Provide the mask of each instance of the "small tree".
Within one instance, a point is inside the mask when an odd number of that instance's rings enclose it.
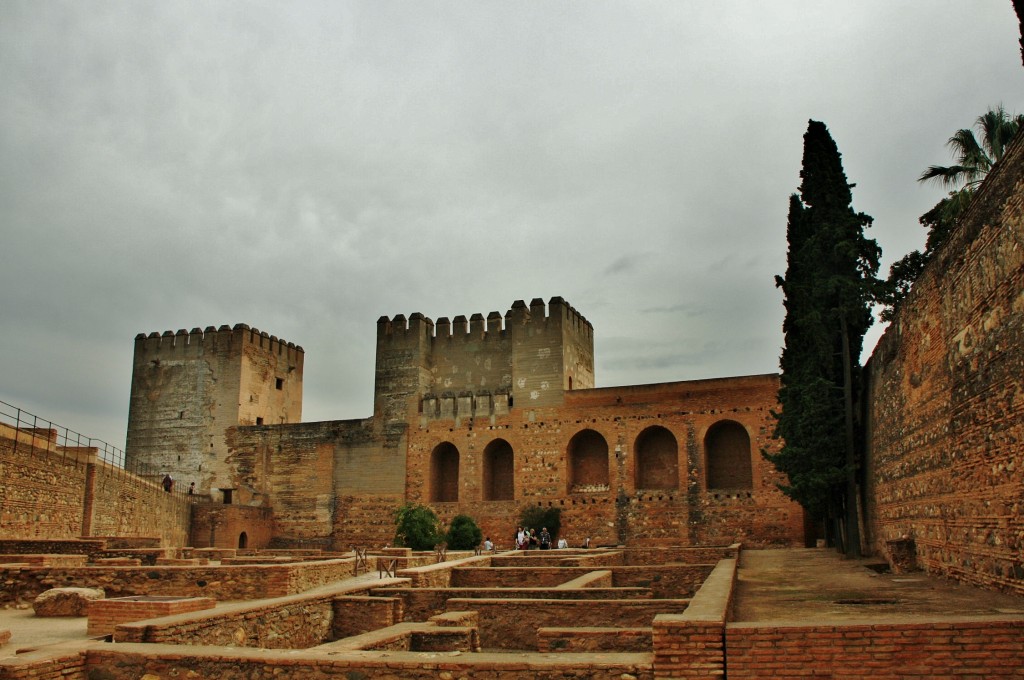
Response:
[[[556,541],[560,531],[560,522],[561,508],[553,507],[545,508],[541,506],[528,505],[522,508],[520,514],[520,522],[523,527],[528,527],[539,531],[542,528],[547,528],[552,538],[552,542]]]
[[[430,508],[422,505],[406,504],[395,510],[395,519],[396,529],[394,541],[397,546],[407,547],[416,550],[431,550],[440,540],[437,515]]]
[[[482,541],[482,532],[473,519],[467,515],[460,514],[454,517],[445,536],[448,548],[455,550],[468,550],[477,547]]]

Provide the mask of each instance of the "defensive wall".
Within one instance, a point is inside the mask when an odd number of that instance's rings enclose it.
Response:
[[[235,488],[224,464],[227,453],[224,433],[230,426],[290,423],[301,420],[303,348],[243,324],[183,330],[137,335],[135,343],[125,462],[129,468],[143,460],[159,476],[170,473],[181,487],[195,481],[198,490],[218,500],[247,503],[253,499],[246,488]]]
[[[869,390],[867,401],[869,433],[866,475],[870,549],[888,555],[887,541],[906,537],[915,543],[917,564],[930,571],[988,587],[1024,593],[1024,373],[1024,138],[1018,136],[981,186],[968,213],[914,285],[873,354],[868,366]]]
[[[157,485],[97,458],[95,450],[52,446],[48,433],[28,439],[8,426],[0,424],[0,532],[0,539],[75,539],[85,536],[137,536],[154,537],[164,546],[182,546],[188,544],[192,506],[185,493],[166,493]]]

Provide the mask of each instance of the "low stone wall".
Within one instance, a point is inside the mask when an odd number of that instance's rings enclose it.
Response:
[[[62,554],[85,555],[91,558],[100,554],[106,549],[106,542],[102,539],[29,539],[6,539],[0,540],[0,553],[7,554]]]
[[[616,566],[606,568],[612,573],[612,585],[617,588],[633,587],[650,589],[654,598],[666,599],[691,597],[698,590],[715,567],[712,563],[688,565]],[[491,569],[475,568],[459,568],[452,573],[451,582],[452,587],[486,588],[491,587],[520,588],[529,587],[556,587],[592,572],[590,567],[538,567],[520,568],[504,567]]]
[[[336,634],[358,625],[390,625],[400,613],[399,603],[382,600],[380,606],[370,607],[362,604],[369,613],[360,613],[358,623],[336,621],[336,612],[352,616],[352,609],[342,604],[336,607],[335,600],[363,594],[372,584],[351,584],[326,593],[319,592],[315,595],[295,595],[265,600],[251,604],[241,603],[221,606],[214,610],[190,613],[116,626],[114,642],[141,642],[176,645],[212,645],[228,647],[251,647],[271,649],[303,649],[313,647],[334,639]],[[400,580],[390,580],[391,585],[400,584]]]
[[[27,653],[0,659],[0,680],[88,680],[88,674],[86,654],[83,650],[54,649],[50,648],[43,651]]]
[[[628,628],[584,627],[566,627],[562,628],[543,628],[538,631],[538,652],[587,652],[596,653],[619,652],[652,652],[652,629],[648,627]]]
[[[481,644],[484,648],[524,650],[536,650],[538,645],[537,631],[541,628],[558,626],[570,621],[585,627],[648,627],[658,614],[684,612],[690,600],[581,600],[525,599],[517,600],[495,599],[461,599],[453,598],[448,601],[449,610],[473,610],[478,612]]]
[[[726,629],[727,666],[729,679],[806,675],[848,679],[878,680],[884,678],[1021,678],[1024,665],[1024,617],[1003,618],[992,617],[984,619],[906,623],[877,623],[860,625],[766,626],[731,624]]]
[[[322,562],[275,565],[183,567],[172,566],[148,567],[0,567],[0,581],[6,585],[0,591],[0,606],[32,601],[42,592],[51,588],[72,586],[102,588],[109,598],[136,595],[210,596],[219,601],[248,600],[300,593],[353,575],[353,562],[349,560],[331,560]]]
[[[87,634],[91,636],[108,635],[114,633],[116,626],[124,623],[164,617],[189,612],[211,609],[217,604],[212,598],[155,598],[150,597],[130,598],[113,598],[89,601],[87,606],[88,624]]]
[[[451,586],[452,571],[459,568],[468,566],[483,567],[490,566],[492,557],[488,555],[474,556],[397,571],[396,576],[409,579],[413,587],[447,587]]]
[[[590,588],[583,590],[561,590],[549,588],[534,589],[530,588],[514,589],[430,588],[417,589],[409,588],[379,588],[372,591],[374,596],[402,598],[405,620],[414,620],[421,621],[439,615],[447,610],[447,602],[451,599],[563,599],[567,600],[608,599],[652,599],[651,590],[641,588]]]
[[[693,547],[676,546],[664,547],[630,547],[624,550],[625,562],[628,565],[663,564],[675,563],[688,564],[714,564],[723,559],[736,559],[741,546],[737,543],[732,545]]]
[[[146,645],[128,644],[97,646],[87,651],[85,667],[89,670],[102,670],[103,680],[138,680],[140,669],[159,678],[217,678],[221,680],[279,680],[283,677],[301,677],[305,680],[335,680],[342,678],[369,680],[401,678],[405,680],[436,680],[440,678],[458,678],[468,680],[561,680],[586,677],[591,680],[619,680],[628,676],[641,680],[654,680],[650,654],[604,654],[597,658],[594,654],[522,655],[490,655],[462,654],[458,656],[439,654],[434,658],[425,658],[422,653],[396,651],[377,657],[357,653],[352,655],[267,650],[196,647],[183,654],[180,649]],[[69,680],[86,680],[84,674]]]
[[[330,639],[335,640],[395,625],[404,620],[404,604],[402,599],[395,597],[346,596],[333,598],[333,622]]]
[[[725,677],[725,626],[731,608],[737,573],[738,559],[727,559],[719,562],[690,602],[685,612],[678,614],[661,614],[653,620],[653,642],[656,666],[660,677],[681,677],[704,678]],[[774,672],[765,677],[778,677]]]
[[[88,560],[88,556],[84,555],[54,554],[14,554],[10,555],[0,555],[0,564],[21,564],[37,566],[85,566]]]

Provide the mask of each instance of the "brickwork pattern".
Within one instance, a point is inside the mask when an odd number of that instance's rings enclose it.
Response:
[[[869,409],[870,436],[867,469],[871,547],[884,555],[887,541],[912,537],[917,547],[917,563],[925,569],[979,585],[1024,593],[1024,477],[1019,473],[1024,465],[1024,393],[1018,387],[1024,369],[1024,297],[1024,139],[1016,140],[986,180],[959,227],[918,281],[877,347],[868,366],[870,382]]]
[[[992,618],[988,621],[901,623],[865,625],[755,627],[738,624],[728,626],[726,635],[728,678],[797,678],[817,675],[846,680],[875,680],[954,677],[1019,678],[1024,667],[1024,621]]]

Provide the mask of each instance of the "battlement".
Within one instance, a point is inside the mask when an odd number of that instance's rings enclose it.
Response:
[[[289,360],[298,361],[304,352],[302,347],[239,322],[232,327],[225,324],[219,327],[207,326],[204,330],[197,327],[189,331],[182,329],[175,331],[167,330],[163,332],[139,333],[135,339],[135,348],[136,356],[159,354],[163,356],[195,357],[210,351],[230,351],[236,347],[239,351],[246,345],[254,345],[272,354],[284,356]]]
[[[546,326],[553,321],[561,323],[564,328],[586,338],[593,338],[593,327],[587,319],[559,296],[554,296],[546,305],[542,298],[534,298],[528,306],[523,300],[516,300],[504,316],[495,310],[486,315],[475,313],[468,318],[462,314],[451,319],[442,316],[435,322],[417,311],[407,318],[402,313],[392,318],[381,316],[377,322],[378,341],[385,340],[392,342],[425,339],[487,340],[501,337],[512,328],[522,326]]]

